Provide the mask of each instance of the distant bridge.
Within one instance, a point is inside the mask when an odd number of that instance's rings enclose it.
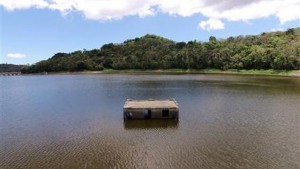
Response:
[[[22,74],[21,72],[0,72],[0,76],[18,76]]]

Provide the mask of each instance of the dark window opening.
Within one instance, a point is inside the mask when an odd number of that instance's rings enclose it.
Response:
[[[162,113],[163,118],[164,117],[168,117],[169,115],[169,110],[163,110]]]
[[[151,110],[145,110],[144,115],[146,120],[147,119],[151,119]]]
[[[128,119],[132,119],[133,116],[131,112],[127,112],[127,117]]]

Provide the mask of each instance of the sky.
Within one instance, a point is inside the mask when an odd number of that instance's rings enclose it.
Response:
[[[300,27],[300,0],[0,0],[0,63],[23,64],[33,64],[39,61],[48,59],[58,52],[64,52],[68,53],[78,50],[82,50],[99,49],[103,44],[110,43],[121,43],[128,39],[132,39],[136,37],[140,37],[146,34],[155,34],[178,42],[194,40],[201,41],[208,41],[209,36],[214,36],[220,39],[226,38],[231,36],[246,35],[258,35],[264,32],[283,31],[289,28]]]

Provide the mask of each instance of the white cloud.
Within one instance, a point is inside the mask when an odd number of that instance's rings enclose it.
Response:
[[[25,54],[17,53],[9,53],[8,52],[7,57],[20,59],[26,57],[26,55]]]
[[[300,21],[300,2],[299,0],[295,0],[294,3],[290,3],[280,4],[280,10],[275,14],[279,19],[282,24],[283,24],[289,21],[296,20]]]
[[[120,19],[124,17],[124,16],[137,15],[141,17],[147,16],[156,14],[153,8],[153,0],[52,0],[49,4],[48,8],[59,11],[64,14],[66,14],[73,11],[77,12],[81,12],[87,19],[104,21],[109,20]]]
[[[105,20],[120,19],[125,16],[136,15],[140,16],[141,17],[152,15],[154,15],[154,12],[152,8],[152,4],[146,0],[127,0],[121,1],[117,0],[103,1],[95,1],[89,0],[91,1],[90,3],[86,3],[86,1],[82,1],[78,0],[77,5],[75,8],[79,11],[83,13],[85,17],[89,19],[100,20]]]
[[[92,20],[98,20],[103,21],[120,19],[127,16],[137,16],[142,17],[154,15],[158,13],[165,13],[171,15],[186,17],[198,14],[205,16],[208,20],[199,22],[199,27],[206,30],[224,29],[224,21],[250,21],[256,19],[264,18],[272,16],[277,18],[281,24],[291,21],[298,20],[300,19],[300,0],[0,0],[0,5],[4,6],[7,10],[12,10],[32,8],[46,8],[59,11],[64,15],[66,15],[72,12],[81,12],[85,18]]]
[[[177,15],[185,17],[194,15],[201,12],[201,8],[204,6],[204,2],[200,0],[159,0],[155,1],[154,5],[158,6],[159,10],[164,13],[167,13],[171,15]]]
[[[230,9],[226,9],[222,11],[217,11],[213,8],[209,8],[208,11],[210,10],[216,12],[214,13],[206,13],[204,12],[202,13],[208,17],[215,17],[221,19],[225,19],[231,21],[244,21],[262,18],[273,16],[277,17],[281,23],[283,23],[294,20],[300,19],[300,1],[298,0],[265,0],[263,1],[259,1],[257,2],[244,5],[245,6],[234,7]]]
[[[0,5],[4,6],[6,9],[12,11],[18,9],[22,9],[35,8],[43,8],[48,7],[49,4],[44,0],[0,0]]]
[[[212,18],[206,21],[201,21],[198,26],[201,28],[201,29],[210,31],[211,30],[215,30],[224,29],[224,24],[221,20],[217,19],[214,19]]]

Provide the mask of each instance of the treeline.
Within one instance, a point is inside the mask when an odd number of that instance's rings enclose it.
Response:
[[[8,64],[0,64],[0,72],[21,72],[22,68],[23,69],[25,70],[28,66],[24,65],[20,65]]]
[[[282,32],[263,33],[255,36],[243,36],[231,37],[222,40],[218,40],[211,35],[208,42],[191,41],[187,42],[176,42],[154,35],[146,35],[142,37],[128,40],[122,43],[118,44],[109,43],[104,45],[99,49],[77,51],[70,53],[58,53],[49,59],[37,63],[22,69],[23,73],[51,72],[68,71],[81,71],[86,70],[99,71],[105,68],[116,69],[169,69],[173,68],[184,69],[201,69],[210,68],[226,70],[229,69],[285,69],[287,70],[300,69],[300,27]]]

